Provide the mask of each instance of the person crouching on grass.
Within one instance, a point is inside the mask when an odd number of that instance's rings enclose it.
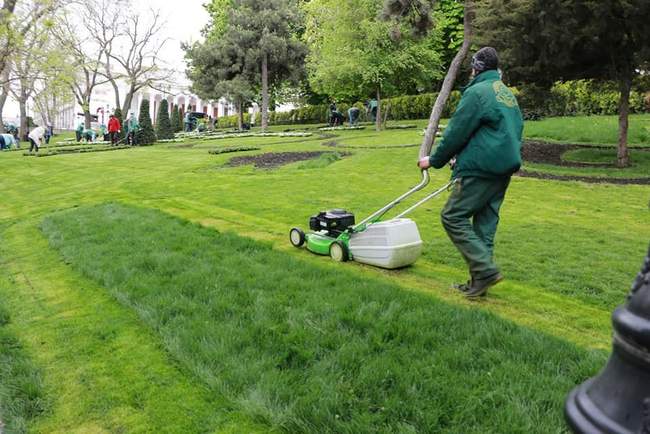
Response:
[[[499,212],[512,176],[521,166],[521,148],[523,128],[523,119],[515,96],[501,80],[497,50],[488,46],[478,51],[472,58],[472,81],[464,88],[461,100],[444,133],[441,143],[430,157],[425,157],[418,162],[418,166],[425,171],[428,167],[441,168],[454,159],[452,178],[456,180],[451,195],[441,213],[442,223],[448,235],[469,266],[470,280],[466,283],[453,286],[469,298],[485,296],[489,288],[504,279],[493,259],[494,240],[499,220]]]
[[[30,142],[30,147],[29,152],[31,153],[34,148],[37,153],[40,147],[43,143],[45,134],[45,130],[43,126],[38,126],[29,133],[28,138]]]

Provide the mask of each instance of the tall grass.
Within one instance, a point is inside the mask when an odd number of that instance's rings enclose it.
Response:
[[[20,342],[13,333],[9,331],[7,327],[10,321],[9,313],[0,304],[0,432],[11,433],[26,433],[28,420],[35,417],[44,411],[46,404],[43,393],[40,374],[24,351]]]
[[[184,369],[192,373],[214,393],[227,399],[231,406],[214,411],[237,410],[274,431],[326,433],[429,432],[562,432],[562,402],[569,388],[593,374],[603,362],[603,354],[583,351],[561,340],[520,327],[481,310],[453,306],[419,294],[412,293],[390,283],[348,271],[344,264],[337,270],[301,262],[262,243],[227,233],[219,233],[156,211],[116,204],[80,208],[48,217],[41,226],[52,246],[60,251],[66,263],[107,288],[121,303],[136,310],[141,319],[159,334],[162,344]]]

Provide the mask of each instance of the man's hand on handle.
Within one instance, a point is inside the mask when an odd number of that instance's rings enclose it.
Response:
[[[429,157],[422,157],[418,162],[418,167],[422,170],[426,170],[430,168],[431,166]],[[449,161],[449,165],[453,170],[454,168],[456,163],[456,159],[455,157]]]
[[[430,168],[431,167],[429,157],[422,157],[418,162],[418,167],[422,170],[426,170]]]

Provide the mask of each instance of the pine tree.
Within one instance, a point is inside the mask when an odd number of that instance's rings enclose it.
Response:
[[[557,80],[587,79],[610,80],[618,82],[620,95],[619,108],[619,133],[618,164],[621,168],[629,165],[629,154],[627,144],[630,89],[633,81],[650,63],[650,39],[647,35],[647,24],[650,17],[650,3],[646,0],[577,0],[573,1],[553,0],[511,0],[505,9],[501,0],[482,0],[477,3],[477,19],[479,43],[494,46],[500,53],[504,71],[511,84],[534,84],[548,89]]]
[[[156,137],[151,120],[149,113],[149,100],[145,99],[141,103],[139,119],[138,120],[140,129],[137,133],[137,145],[143,145],[152,144],[156,142]]]
[[[166,99],[163,99],[161,102],[158,110],[156,126],[156,136],[158,140],[173,139],[174,137],[174,133],[171,125],[169,116],[168,103]]]
[[[175,124],[176,132],[180,132],[184,131],[184,124],[183,115],[182,113],[181,106],[177,106],[178,118],[178,123],[176,126]]]
[[[262,107],[261,126],[264,131],[268,125],[270,97],[270,90],[287,81],[296,81],[303,75],[306,47],[296,35],[302,24],[298,0],[237,0],[230,3],[227,19],[212,23],[213,27],[218,28],[221,36],[208,39],[206,42],[186,47],[187,57],[190,61],[190,77],[193,83],[192,89],[203,97],[214,99],[224,96],[230,99],[238,107],[238,111],[242,112],[252,93],[261,90]]]
[[[123,117],[121,109],[117,107],[114,112],[114,116],[118,119],[120,126],[121,126],[120,131],[118,134],[118,141],[124,139],[125,135],[125,127],[123,121]]]
[[[178,132],[182,130],[181,124],[182,122],[180,118],[180,116],[179,109],[177,105],[174,105],[172,109],[171,124],[171,129],[173,133],[174,133]]]

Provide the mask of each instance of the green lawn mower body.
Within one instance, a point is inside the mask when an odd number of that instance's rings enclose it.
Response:
[[[323,211],[311,217],[309,224],[311,231],[306,234],[299,228],[293,227],[289,234],[291,244],[296,247],[306,246],[309,251],[319,255],[328,255],[336,261],[343,262],[350,260],[389,269],[401,268],[413,264],[419,257],[422,250],[422,243],[417,226],[412,220],[402,217],[430,199],[437,196],[451,187],[455,181],[449,183],[429,195],[393,219],[382,221],[382,217],[405,198],[427,185],[429,180],[428,173],[424,171],[423,180],[420,184],[359,223],[355,223],[354,215],[342,209]]]

